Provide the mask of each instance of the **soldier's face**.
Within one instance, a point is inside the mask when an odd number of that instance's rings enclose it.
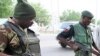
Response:
[[[21,27],[26,28],[27,28],[33,24],[33,19],[26,19],[24,20],[20,20],[20,22],[19,22]]]
[[[83,22],[84,20],[84,23],[86,26],[90,24],[91,22],[91,18],[89,17],[84,17]]]

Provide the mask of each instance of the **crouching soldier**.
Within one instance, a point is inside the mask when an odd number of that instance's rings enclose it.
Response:
[[[33,20],[34,20],[36,16],[36,12],[35,12],[34,8],[31,8],[33,7],[29,5],[26,0],[17,0],[18,2],[15,8],[14,12],[13,17],[10,17],[10,18],[7,22],[2,25],[0,25],[0,56],[41,56],[40,53],[40,49],[39,40],[36,36],[34,32],[35,31],[33,31],[27,28],[33,24]]]

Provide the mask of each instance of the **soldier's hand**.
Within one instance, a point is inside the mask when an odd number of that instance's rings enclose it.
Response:
[[[97,56],[100,56],[100,54],[97,54]]]
[[[75,44],[73,44],[72,48],[74,51],[78,51],[79,50],[79,46]]]
[[[100,52],[100,50],[98,49],[99,54]]]
[[[67,42],[71,48],[75,51],[78,51],[80,49],[78,45],[73,41],[69,41]]]
[[[10,56],[12,55],[3,54],[5,53],[0,53],[0,56]]]

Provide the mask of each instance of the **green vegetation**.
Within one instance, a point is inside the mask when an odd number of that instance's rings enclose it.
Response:
[[[68,11],[63,11],[62,15],[60,17],[60,21],[76,21],[80,19],[80,15],[82,15],[80,13],[73,10],[66,10]]]
[[[36,18],[36,22],[41,26],[42,25],[44,25],[44,26],[49,24],[51,19],[50,20],[50,16],[47,11],[47,10],[42,7],[41,7],[39,3],[31,5],[34,7],[36,11],[36,16],[37,14]],[[12,14],[14,6],[11,5],[13,5],[12,0],[0,0],[0,18],[7,18],[11,16],[12,16],[13,12]]]
[[[11,16],[12,12],[11,14],[12,8],[12,0],[0,0],[0,18],[5,18],[9,16]]]
[[[34,9],[35,7],[36,12],[37,16],[36,14],[37,18],[36,16],[36,21],[40,26],[43,25],[48,25],[49,24],[51,19],[50,20],[50,16],[47,11],[47,10],[42,7],[41,6],[39,3],[37,4],[33,4]]]

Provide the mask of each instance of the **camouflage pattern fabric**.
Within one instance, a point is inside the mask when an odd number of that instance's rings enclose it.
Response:
[[[4,25],[0,25],[0,51],[3,52],[7,52],[5,50],[8,44],[10,44],[8,45],[15,49],[19,46],[19,38],[18,38],[16,33],[10,29],[9,28],[5,28]]]
[[[85,55],[84,54],[85,53],[81,50],[77,50],[79,51],[75,51],[75,56],[83,56],[84,56]],[[92,56],[92,53],[90,52],[86,52],[88,54],[86,55],[85,56]]]
[[[90,28],[85,29],[82,25],[78,23],[79,24],[74,25],[75,37],[74,35],[75,42],[77,42],[81,44],[79,45],[84,45],[82,49],[81,47],[80,50],[76,51],[75,52],[75,56],[91,56],[93,54],[91,53],[92,47],[92,42],[93,44],[91,32]],[[84,53],[85,53],[88,52],[87,55],[84,55]],[[85,47],[84,48],[84,46],[85,46]],[[88,50],[85,50],[86,49]]]
[[[39,39],[36,36],[34,36],[34,33],[33,33],[30,31],[30,33],[27,34],[30,35],[28,38],[29,38],[29,42],[28,43],[29,43],[29,49],[30,51],[29,52],[30,52],[30,54],[28,54],[26,53],[27,51],[24,54],[21,47],[20,47],[21,44],[20,44],[20,40],[17,33],[14,32],[16,32],[9,28],[5,28],[4,25],[0,25],[0,52],[6,53],[6,54],[9,54],[9,55],[14,55],[14,56],[25,56],[27,54],[28,56],[41,56],[41,54],[40,54],[40,45],[39,45]],[[30,40],[30,39],[32,39]],[[24,37],[24,36],[23,36]],[[32,40],[32,41],[31,41]],[[26,43],[26,42],[25,42]],[[25,44],[26,45],[26,44]],[[24,55],[25,54],[25,55]]]

